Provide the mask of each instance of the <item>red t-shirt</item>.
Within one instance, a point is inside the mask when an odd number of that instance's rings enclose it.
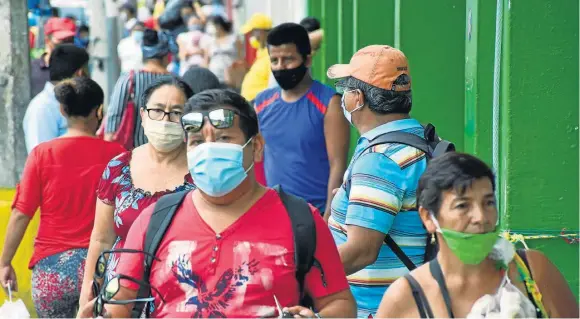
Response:
[[[195,317],[199,318],[218,317],[258,317],[275,314],[274,294],[283,307],[296,305],[299,301],[298,284],[295,277],[294,248],[293,234],[289,217],[277,193],[270,189],[252,208],[220,234],[216,234],[201,218],[194,206],[190,192],[176,215],[159,247],[157,255],[161,261],[153,263],[150,280],[152,286],[160,291],[165,301],[163,303],[154,290],[153,295],[156,299],[153,317]],[[315,257],[320,263],[324,272],[325,287],[320,269],[314,266],[305,278],[305,290],[316,299],[345,290],[349,288],[336,246],[329,230],[316,209],[311,207],[317,230],[317,242]],[[143,250],[144,237],[153,209],[150,205],[136,220],[130,230],[124,248]],[[138,279],[143,277],[143,254],[121,254],[117,272]],[[137,285],[128,281],[122,281],[122,285],[130,289],[137,290]]]
[[[34,244],[34,252],[29,264],[30,269],[41,259],[74,248],[88,248],[95,215],[96,195],[95,191],[101,175],[107,164],[111,159],[125,150],[122,146],[93,137],[62,137],[40,144],[34,148],[28,156],[20,182],[16,189],[16,193],[12,207],[32,218],[40,206],[41,219],[37,235]]]

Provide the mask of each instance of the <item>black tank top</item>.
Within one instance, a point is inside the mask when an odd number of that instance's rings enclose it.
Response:
[[[413,297],[417,305],[419,314],[421,318],[435,318],[428,301],[419,283],[414,279],[410,273],[409,273],[404,276],[411,287]],[[449,318],[455,318],[452,309],[452,305],[448,289],[446,285],[444,276],[437,258],[436,258],[429,262],[429,266],[431,274],[438,284],[445,303]],[[529,299],[533,304],[536,309],[536,314],[537,318],[543,318],[543,316],[526,285],[526,290]],[[524,262],[529,270],[529,267],[525,251],[519,249],[517,252]]]

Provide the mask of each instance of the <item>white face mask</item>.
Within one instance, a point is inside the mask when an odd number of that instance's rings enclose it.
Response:
[[[207,25],[206,28],[206,33],[211,36],[213,36],[217,35],[217,28],[213,25]]]
[[[180,124],[166,121],[157,121],[147,118],[144,123],[144,132],[147,137],[150,144],[158,151],[164,153],[170,152],[174,150],[184,143],[184,132]]]

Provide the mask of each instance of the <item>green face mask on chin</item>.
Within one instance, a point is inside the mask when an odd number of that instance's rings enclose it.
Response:
[[[447,245],[450,249],[464,264],[471,265],[479,265],[491,252],[495,244],[499,238],[499,232],[497,229],[492,232],[480,234],[463,233],[447,229],[441,229],[441,233]]]
[[[438,230],[442,235],[447,245],[456,257],[463,263],[469,265],[477,265],[484,261],[487,256],[491,253],[495,244],[499,238],[499,229],[497,228],[491,232],[480,234],[465,233],[443,228],[442,229],[433,215],[432,218]]]

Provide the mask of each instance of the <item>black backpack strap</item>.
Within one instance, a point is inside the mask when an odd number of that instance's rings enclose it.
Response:
[[[408,282],[411,288],[412,294],[417,306],[420,318],[435,318],[433,314],[428,301],[425,295],[423,290],[418,282],[414,279],[412,275],[408,273],[404,277]]]
[[[283,191],[280,185],[277,185],[272,188],[277,191],[286,209],[291,221],[294,239],[296,271],[296,278],[299,284],[301,299],[304,295],[304,283],[306,274],[309,272],[315,261],[314,257],[316,246],[316,229],[313,215],[308,204],[304,199],[294,196]]]
[[[384,242],[402,262],[410,271],[418,267],[416,267],[416,266],[411,260],[402,250],[399,245],[395,242],[389,234],[388,233],[385,237]]]
[[[164,235],[169,227],[177,209],[181,204],[186,196],[189,192],[189,190],[173,193],[162,196],[155,204],[154,211],[149,222],[145,237],[144,248],[143,250],[152,256],[145,255],[143,281],[149,282],[150,273],[152,264],[158,248],[162,240]],[[132,313],[132,318],[140,318],[146,303],[135,303]],[[151,294],[150,289],[146,286],[141,286],[138,291],[137,299],[148,298]]]
[[[441,291],[442,296],[444,300],[446,308],[448,312],[449,318],[455,318],[452,309],[452,305],[450,295],[446,283],[441,267],[437,259],[433,259],[435,260],[430,261],[429,264],[430,271],[434,279],[436,280]]]
[[[415,134],[407,132],[401,131],[393,131],[378,136],[371,140],[368,146],[364,150],[361,154],[373,147],[379,145],[383,144],[392,143],[402,144],[413,147],[422,151],[429,157],[432,153],[429,147],[428,141]]]

